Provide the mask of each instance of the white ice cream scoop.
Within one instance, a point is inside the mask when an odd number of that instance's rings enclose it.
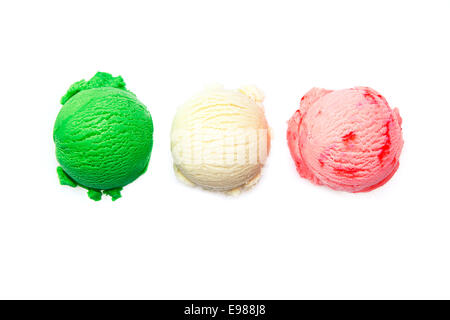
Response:
[[[249,85],[238,90],[226,90],[222,87],[216,86],[208,88],[188,101],[178,109],[172,124],[171,141],[171,147],[174,163],[174,168],[177,175],[182,181],[192,185],[197,185],[209,190],[235,193],[243,188],[249,187],[257,182],[270,149],[270,131],[264,113],[262,102],[265,96],[256,88]]]

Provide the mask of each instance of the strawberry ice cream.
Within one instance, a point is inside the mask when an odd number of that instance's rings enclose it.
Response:
[[[356,88],[333,91],[317,88],[313,88],[301,99],[300,107],[288,122],[287,138],[290,151],[300,175],[319,185],[326,185],[333,189],[351,192],[363,192],[370,191],[385,184],[394,174],[398,168],[400,156],[403,144],[401,124],[402,120],[397,109],[391,109],[384,97],[371,88],[365,87],[354,87]]]

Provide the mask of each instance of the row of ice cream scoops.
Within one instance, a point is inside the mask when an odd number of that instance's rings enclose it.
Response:
[[[397,170],[403,144],[401,124],[401,118],[397,109],[392,109],[382,95],[367,86],[334,91],[314,88],[301,98],[300,106],[288,122],[287,143],[299,175],[318,185],[324,185],[336,190],[352,192],[363,192],[372,190],[386,183]],[[136,179],[147,170],[153,145],[153,124],[151,116],[147,109],[132,92],[128,91],[122,78],[99,72],[89,81],[81,80],[72,85],[61,101],[62,106],[55,123],[53,136],[56,147],[56,155],[60,166],[57,170],[61,185],[85,187],[91,200],[100,200],[103,194],[111,196],[113,200],[120,198],[122,188]],[[271,131],[266,119],[263,105],[264,95],[254,86],[245,86],[235,90],[227,90],[219,85],[204,90],[179,107],[173,120],[171,135],[171,148],[175,172],[178,178],[187,184],[218,192],[237,193],[254,185],[260,178],[262,169],[270,152]]]

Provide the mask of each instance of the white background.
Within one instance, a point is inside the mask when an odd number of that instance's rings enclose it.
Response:
[[[313,299],[318,298],[450,298],[449,145],[450,1],[166,1],[10,1],[0,4],[1,172],[0,253],[0,298],[193,298]],[[404,147],[399,170],[385,186],[369,193],[350,194],[312,185],[297,174],[285,140],[287,121],[298,107],[301,96],[314,86],[338,90],[358,85],[371,86],[385,96],[392,107],[398,107],[403,118]],[[154,147],[148,172],[123,190],[123,198],[113,203],[107,196],[100,202],[91,201],[83,189],[58,185],[52,133],[53,124],[60,107],[59,100],[73,82],[91,77],[99,70],[123,76],[128,86],[148,107],[155,121]],[[266,115],[274,132],[273,147],[261,181],[254,189],[235,198],[184,186],[173,175],[169,136],[171,122],[178,105],[210,83],[220,83],[231,89],[244,84],[255,84],[266,93]]]

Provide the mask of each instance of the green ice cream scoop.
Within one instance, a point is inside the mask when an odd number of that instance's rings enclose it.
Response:
[[[89,197],[94,200],[100,200],[103,193],[111,196],[114,201],[122,196],[120,192],[124,186],[132,182],[146,171],[150,158],[153,142],[153,124],[151,116],[146,107],[137,99],[135,95],[126,89],[122,77],[113,77],[109,74],[100,72],[88,81],[82,80],[73,84],[61,100],[62,106],[54,125],[53,137],[56,147],[56,157],[61,166],[56,169],[61,184],[74,187],[78,185],[87,189]]]

